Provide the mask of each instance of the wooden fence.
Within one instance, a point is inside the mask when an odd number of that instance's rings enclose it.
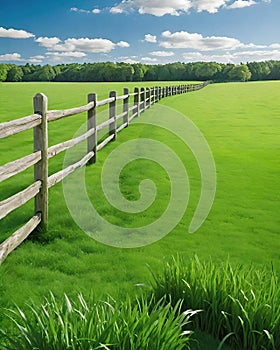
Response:
[[[8,122],[0,123],[0,139],[31,129],[34,129],[34,152],[26,156],[4,165],[0,166],[0,182],[22,172],[30,167],[34,167],[34,182],[22,191],[0,202],[0,219],[5,217],[14,210],[20,207],[34,197],[34,214],[27,222],[0,245],[0,265],[8,254],[24,241],[32,231],[39,227],[44,229],[48,222],[48,190],[67,176],[87,164],[95,163],[98,151],[111,141],[115,140],[118,132],[129,125],[130,121],[163,98],[170,96],[198,90],[204,87],[209,83],[205,82],[198,84],[194,84],[146,88],[135,88],[133,94],[125,87],[123,96],[117,96],[116,91],[111,91],[107,99],[98,102],[96,94],[88,94],[88,104],[80,107],[63,110],[48,110],[48,98],[43,94],[37,94],[34,98],[34,114]],[[83,135],[48,148],[48,123],[77,114],[87,111],[87,130]],[[87,140],[87,154],[77,162],[48,177],[48,160],[60,153],[85,140]],[[97,108],[105,105],[109,105],[109,119],[97,125]],[[97,133],[106,127],[109,129],[105,139],[98,144]],[[118,103],[122,103],[122,112],[117,114]],[[118,128],[120,118],[122,122]]]

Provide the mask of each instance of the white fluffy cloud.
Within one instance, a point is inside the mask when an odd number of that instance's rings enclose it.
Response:
[[[229,9],[238,9],[251,6],[256,4],[257,3],[253,0],[247,0],[249,1],[243,0],[236,0],[235,2],[227,7]]]
[[[192,7],[198,12],[206,11],[210,13],[214,13],[218,12],[219,9],[226,6],[231,0],[198,0],[196,1],[192,1]]]
[[[145,36],[145,40],[146,42],[155,43],[157,42],[157,37],[155,35],[147,34]]]
[[[81,58],[86,56],[86,54],[82,52],[47,52],[46,55],[56,57],[64,57],[77,58]]]
[[[158,59],[157,58],[147,57],[142,57],[141,60],[142,62],[157,63],[158,61]]]
[[[87,56],[84,52],[75,51],[63,52],[56,52],[50,51],[46,53],[47,57],[53,61],[58,63],[61,62],[67,61],[71,61],[83,58]]]
[[[71,13],[72,12],[83,13],[90,13],[91,11],[83,9],[75,8],[77,7],[74,7],[70,8]]]
[[[150,14],[156,16],[162,16],[168,14],[175,16],[178,16],[182,11],[187,12],[191,7],[191,0],[172,0],[174,1],[166,0],[124,0],[120,3],[109,10],[113,13],[124,13],[122,12],[137,10],[141,14]]]
[[[46,48],[50,51],[76,52],[82,52],[103,53],[107,53],[111,51],[118,46],[124,48],[129,47],[129,43],[122,41],[118,43],[114,43],[107,39],[97,38],[93,39],[85,38],[72,38],[66,39],[63,43],[59,38],[55,37],[51,38],[45,37],[41,37],[34,40],[42,46]]]
[[[74,7],[70,8],[71,13],[72,12],[81,13],[85,13],[89,14],[91,13],[96,14],[100,14],[101,12],[101,10],[96,8],[92,10],[90,10],[80,9],[76,7]]]
[[[0,55],[0,61],[21,61],[22,59],[20,54],[16,53],[11,53],[13,54],[6,54]]]
[[[24,39],[34,37],[34,34],[28,32],[24,30],[17,30],[12,28],[8,29],[6,29],[2,27],[0,27],[0,37],[10,38],[19,39]]]
[[[196,33],[191,33],[183,31],[171,33],[170,31],[166,31],[162,33],[163,40],[160,42],[160,46],[170,49],[171,48],[175,48],[179,49],[182,48],[194,49],[202,51],[222,50],[226,50],[235,49],[242,45],[240,41],[234,38],[213,36],[209,37],[204,37],[200,34]]]
[[[39,45],[50,49],[56,45],[57,44],[61,42],[61,40],[59,38],[55,37],[50,37],[52,38],[46,37],[40,37],[34,40],[39,43]]]
[[[121,41],[116,44],[117,46],[125,48],[130,47],[129,43],[128,43],[124,41]]]
[[[264,61],[269,60],[280,60],[280,50],[254,50],[250,51],[246,51],[228,52],[221,54],[215,54],[211,55],[203,54],[199,52],[190,52],[183,54],[184,59],[188,62],[192,62],[199,61],[208,62],[215,61],[221,63],[231,63],[238,64],[241,62]]]
[[[36,64],[37,63],[42,63],[44,58],[45,58],[45,57],[41,55],[37,55],[35,56],[31,56],[28,60],[28,62]]]
[[[150,55],[160,57],[169,57],[174,56],[174,53],[170,51],[169,52],[167,51],[154,51],[150,53]]]
[[[224,8],[234,9],[247,7],[261,3],[269,3],[271,0],[172,0],[174,1],[166,0],[122,0],[121,2],[110,9],[110,12],[114,14],[118,14],[126,12],[136,11],[140,14],[150,14],[156,16],[161,16],[168,15],[178,16],[184,13],[188,13],[191,9],[192,10],[199,12],[205,11],[209,13],[215,13]]]

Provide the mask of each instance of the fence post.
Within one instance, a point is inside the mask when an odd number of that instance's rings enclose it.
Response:
[[[126,124],[124,123],[128,124],[125,126],[128,126],[129,120],[128,116],[129,114],[128,109],[129,111],[129,96],[123,100],[123,112],[126,113],[123,118],[123,123]],[[128,88],[124,88],[124,95],[129,95],[129,90]]]
[[[35,202],[34,213],[36,214],[41,213],[41,217],[40,228],[44,230],[48,223],[48,124],[47,120],[48,100],[44,94],[41,93],[36,95],[33,100],[34,112],[36,114],[41,114],[41,124],[34,128],[34,152],[41,151],[41,158],[39,162],[34,165],[34,181],[41,180],[41,187],[39,193],[35,197]]]
[[[96,150],[97,146],[97,141],[96,120],[96,107],[97,95],[95,94],[88,94],[88,103],[93,102],[94,102],[94,106],[89,111],[88,109],[87,118],[87,125],[88,131],[92,129],[96,129],[95,130],[94,134],[87,138],[87,149],[88,153],[92,151],[94,152],[94,156],[88,161],[88,164],[91,164],[96,163],[96,158],[97,154]]]
[[[139,99],[139,88],[135,87],[134,90],[135,95],[134,96],[134,106],[137,113],[137,118],[140,114],[140,110]]]
[[[113,141],[114,139],[115,141],[117,137],[116,118],[116,98],[117,94],[116,91],[111,91],[109,97],[114,99],[113,101],[109,103],[109,119],[112,119],[112,121],[109,125],[109,135],[114,135]]]
[[[147,109],[150,108],[151,100],[150,88],[147,87],[146,90],[146,98],[147,102],[146,103]]]
[[[151,98],[150,96],[151,101],[151,105],[153,105],[155,100],[155,89],[153,86],[150,91],[151,93],[150,94]]]
[[[141,90],[140,95],[141,93],[141,95],[140,99],[142,103],[141,102],[142,108],[141,106],[140,111],[141,113],[145,111],[146,107],[146,91],[144,87],[142,87]]]
[[[158,96],[159,90],[158,86],[155,86],[154,89],[154,103],[158,102],[159,98]]]

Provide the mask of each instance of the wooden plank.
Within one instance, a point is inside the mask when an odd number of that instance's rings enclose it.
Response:
[[[4,218],[6,216],[11,212],[16,209],[20,207],[33,198],[39,193],[41,185],[41,181],[37,181],[31,185],[22,191],[21,191],[14,195],[0,202],[0,219]]]
[[[127,93],[126,95],[124,92],[124,95],[118,96],[116,97],[116,101],[123,100],[127,99],[130,95]]]
[[[85,140],[89,137],[95,134],[95,130],[93,129],[91,129],[84,134],[75,138],[50,147],[48,149],[48,159],[49,159],[70,148]]]
[[[41,158],[41,153],[42,152],[38,151],[36,152],[31,154],[1,166],[0,167],[0,182],[5,180],[13,176],[22,172],[38,162]]]
[[[109,125],[115,121],[108,119],[110,120],[107,120],[96,126],[96,131],[102,130],[104,127]]]
[[[110,98],[110,97],[104,100],[100,101],[97,102],[96,107],[97,107],[101,106],[106,105],[114,101],[116,99],[114,98]]]
[[[124,116],[128,113],[127,112],[123,112],[119,114],[115,117],[116,119],[117,120],[118,120],[124,117],[126,117]]]
[[[63,110],[51,110],[47,112],[47,116],[48,122],[50,122],[74,115],[85,112],[95,107],[94,102],[91,102],[86,105],[69,109]]]
[[[119,128],[118,126],[117,132],[119,132],[128,126],[128,122],[123,123]]]
[[[8,255],[23,242],[30,234],[40,223],[41,219],[41,214],[39,213],[35,215],[30,219],[30,220],[15,232],[7,239],[2,243],[0,245],[0,265],[1,265]]]
[[[37,114],[34,114],[29,116],[14,120],[8,122],[0,123],[0,139],[3,138],[16,134],[20,132],[28,130],[33,128],[41,123],[41,116]]]
[[[35,197],[34,210],[34,214],[41,213],[41,220],[40,227],[44,230],[48,222],[48,183],[47,185],[48,177],[48,122],[47,118],[48,102],[48,98],[43,94],[41,93],[36,95],[33,100],[34,112],[41,115],[42,121],[40,125],[34,128],[34,152],[41,151],[41,158],[39,162],[35,164],[34,169],[34,182],[40,181],[42,185],[39,192]]]
[[[79,161],[56,173],[52,175],[48,178],[48,188],[50,188],[52,187],[61,181],[69,175],[78,169],[86,165],[90,159],[94,156],[94,152],[90,152]]]
[[[114,139],[114,134],[113,134],[109,136],[102,142],[97,146],[97,151],[99,151],[104,147],[112,140]]]
[[[129,117],[129,122],[134,119],[134,118],[138,116],[138,113],[137,112],[135,113]]]
[[[128,112],[134,111],[137,107],[137,105],[134,105],[128,108]]]

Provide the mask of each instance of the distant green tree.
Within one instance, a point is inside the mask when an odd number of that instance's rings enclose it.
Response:
[[[170,78],[175,81],[185,80],[186,72],[186,68],[184,63],[179,62],[175,62],[167,65],[169,70]]]
[[[22,80],[23,76],[23,72],[21,67],[16,65],[13,65],[8,71],[6,81],[11,82],[18,82]]]
[[[199,80],[209,80],[213,79],[216,74],[222,70],[221,66],[217,63],[213,62],[200,62],[196,64],[194,69],[196,77]]]
[[[280,61],[270,61],[271,67],[270,76],[269,74],[269,79],[276,80],[280,80]]]
[[[6,81],[8,70],[8,66],[5,64],[0,64],[0,80],[1,82]]]
[[[159,66],[158,67],[158,80],[161,81],[169,81],[173,80],[172,78],[171,71],[170,73],[168,65],[161,65]]]
[[[133,79],[133,81],[143,81],[143,79],[147,70],[147,67],[144,65],[140,63],[137,63],[132,65],[134,70]]]
[[[147,67],[147,71],[145,73],[143,80],[146,81],[156,81],[160,80],[158,74],[158,67],[154,65],[148,65]]]
[[[247,65],[241,64],[240,65],[234,66],[230,72],[229,73],[229,78],[233,81],[244,81],[242,82],[248,81],[251,77],[251,73]]]
[[[38,75],[38,80],[41,81],[50,81],[54,80],[54,79],[56,75],[54,70],[52,66],[48,65],[45,65],[39,70]]]
[[[134,69],[133,66],[127,63],[126,63],[120,62],[122,63],[117,63],[117,67],[116,67],[118,71],[118,80],[116,81],[129,82],[133,80]]]

